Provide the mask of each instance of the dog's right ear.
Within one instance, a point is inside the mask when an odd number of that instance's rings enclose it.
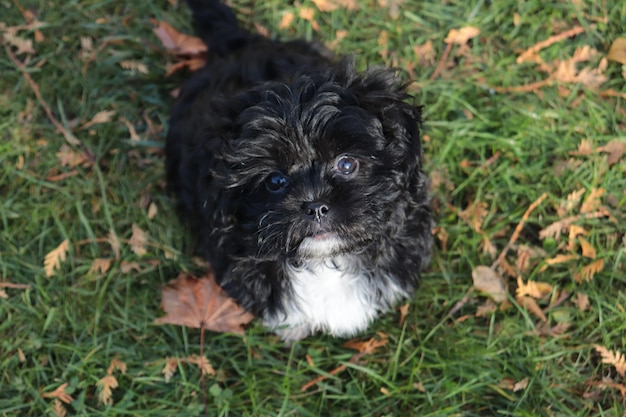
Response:
[[[354,75],[348,87],[357,98],[359,106],[377,117],[383,126],[383,132],[387,141],[386,153],[390,156],[395,166],[407,173],[412,173],[421,169],[422,156],[421,137],[421,107],[417,107],[407,103],[411,98],[406,92],[407,84],[402,82],[393,71],[385,68],[376,68]]]

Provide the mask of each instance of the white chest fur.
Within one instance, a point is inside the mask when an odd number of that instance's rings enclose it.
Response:
[[[352,272],[353,268],[349,268],[348,259],[341,258],[333,260],[320,261],[303,268],[286,267],[291,286],[291,294],[284,299],[285,313],[265,319],[265,324],[273,328],[286,340],[296,340],[304,337],[313,332],[320,330],[335,336],[351,336],[367,327],[380,311],[386,309],[399,298],[406,295],[400,288],[381,277],[382,282],[373,283],[371,278]]]

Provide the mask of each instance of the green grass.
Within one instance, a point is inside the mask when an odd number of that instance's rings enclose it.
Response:
[[[348,361],[353,353],[340,341],[319,335],[286,348],[257,323],[242,337],[208,333],[205,352],[218,374],[206,380],[210,416],[625,416],[626,396],[600,382],[626,383],[592,348],[595,343],[626,353],[626,218],[626,157],[608,167],[605,155],[571,156],[583,138],[597,147],[625,136],[626,106],[623,98],[607,98],[576,84],[543,87],[540,94],[496,92],[493,88],[525,85],[547,78],[532,63],[516,64],[517,54],[554,34],[581,24],[586,32],[540,51],[545,62],[570,58],[578,46],[590,45],[604,54],[615,37],[625,36],[626,6],[610,1],[406,1],[394,21],[374,1],[362,2],[359,10],[315,14],[320,32],[300,18],[282,32],[277,27],[283,12],[299,10],[287,0],[257,2],[234,1],[246,25],[258,23],[280,37],[302,36],[332,43],[339,29],[348,33],[335,47],[341,53],[357,53],[357,65],[381,64],[379,34],[388,31],[388,60],[403,68],[416,63],[413,47],[432,40],[437,55],[433,65],[414,65],[416,102],[424,105],[427,169],[439,176],[432,193],[438,225],[448,233],[446,248],[439,239],[432,264],[402,326],[396,312],[379,319],[363,339],[384,331],[390,342],[360,363],[302,393],[300,386]],[[182,364],[168,383],[162,373],[165,357],[199,354],[199,331],[151,324],[160,314],[160,286],[183,270],[194,269],[188,242],[164,188],[161,148],[165,136],[171,90],[180,84],[183,74],[163,78],[168,60],[151,31],[150,17],[165,20],[180,29],[190,31],[185,7],[164,1],[152,2],[23,0],[22,5],[38,15],[45,40],[34,44],[35,54],[19,56],[57,118],[95,155],[95,165],[75,168],[61,166],[56,155],[64,144],[19,70],[2,49],[0,61],[0,278],[31,286],[29,290],[6,288],[8,299],[0,298],[0,416],[52,416],[53,400],[42,396],[66,382],[73,401],[65,406],[70,416],[195,416],[204,414],[198,368]],[[570,299],[547,312],[550,327],[564,321],[570,325],[561,335],[538,334],[539,320],[511,299],[512,307],[480,318],[473,314],[486,297],[473,293],[453,318],[447,314],[472,288],[471,270],[478,265],[491,265],[495,257],[482,251],[483,237],[457,214],[478,200],[487,204],[483,232],[501,252],[529,205],[545,192],[549,197],[530,214],[517,243],[546,250],[521,277],[551,283],[556,290],[589,295],[591,309],[581,312]],[[601,201],[616,219],[584,219],[576,223],[590,232],[586,237],[606,264],[588,283],[573,279],[591,260],[583,258],[541,270],[543,259],[567,252],[567,232],[557,240],[540,241],[538,232],[558,219],[557,206],[579,188],[607,190]],[[435,81],[428,80],[445,48],[443,40],[451,29],[471,25],[482,29],[465,55],[456,57],[453,47],[447,67]],[[123,242],[119,260],[104,239],[112,229],[123,240],[130,238],[133,223],[150,233],[148,253],[140,258]],[[109,406],[99,403],[97,384],[115,357],[127,364],[127,373],[115,372],[118,383]],[[45,277],[43,257],[67,238],[71,244],[67,258],[53,277]],[[621,65],[611,62],[602,90],[626,91]],[[1,20],[8,26],[25,24],[15,2],[0,2]],[[116,110],[111,122],[80,128],[101,110]],[[81,38],[89,37],[98,52],[90,62],[81,57]],[[113,259],[107,273],[88,272],[95,258]],[[133,60],[147,65],[148,75],[121,68],[120,61]],[[142,140],[134,143],[119,115],[131,121]],[[521,381],[527,378],[527,388],[514,392],[501,381]],[[154,219],[147,216],[149,202],[159,209]],[[514,265],[517,258],[515,246],[506,259]],[[33,40],[33,31],[21,31],[18,36]],[[132,261],[139,269],[122,271]],[[582,65],[597,65],[601,56]],[[72,173],[59,181],[53,175]]]

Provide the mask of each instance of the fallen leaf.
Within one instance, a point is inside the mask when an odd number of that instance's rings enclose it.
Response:
[[[116,112],[115,110],[104,110],[95,114],[92,119],[81,127],[83,129],[87,129],[97,124],[109,123],[112,119]]]
[[[59,269],[62,262],[66,260],[67,253],[69,249],[69,240],[65,239],[59,246],[50,252],[46,255],[44,260],[44,264],[45,276],[50,277],[54,275],[54,270]]]
[[[569,154],[573,156],[585,156],[592,155],[594,152],[593,145],[593,141],[589,139],[583,139],[579,144],[577,150],[575,151],[570,151]]]
[[[604,261],[603,259],[599,259],[597,260],[591,264],[585,267],[581,270],[581,278],[587,281],[591,281],[596,273],[599,272],[603,269],[604,265]]]
[[[374,337],[373,337],[365,341],[351,340],[344,343],[343,346],[351,349],[356,350],[360,353],[368,355],[373,353],[375,351],[380,347],[385,346],[389,341],[388,337],[383,337],[379,339]]]
[[[544,260],[545,265],[544,265],[539,269],[539,273],[545,271],[548,267],[548,266],[560,264],[565,263],[567,263],[573,260],[577,260],[579,258],[578,255],[570,254],[559,254],[552,258]]]
[[[193,364],[197,366],[201,369],[202,375],[216,375],[216,372],[206,357],[197,355],[191,355],[185,360],[189,363]]]
[[[614,366],[619,375],[623,378],[626,378],[626,356],[618,351],[614,351],[610,350],[603,346],[595,344],[594,347],[596,351],[601,355],[602,359],[602,363],[608,364]]]
[[[69,383],[64,383],[54,390],[54,391],[46,393],[42,393],[42,398],[55,398],[69,405],[73,401],[74,401],[72,397],[65,391]]]
[[[112,261],[112,259],[108,258],[98,258],[93,261],[91,266],[88,272],[88,276],[89,275],[96,273],[105,274],[110,268]]]
[[[607,153],[609,154],[607,160],[608,165],[612,165],[618,162],[626,151],[626,142],[618,140],[614,140],[601,147],[597,148],[597,151]]]
[[[288,11],[283,13],[282,16],[281,20],[278,26],[279,29],[283,30],[289,28],[292,24],[294,20],[295,16],[293,12]]]
[[[9,45],[16,48],[15,53],[16,55],[27,54],[34,54],[35,52],[31,39],[26,39],[19,37],[7,32],[3,33],[3,40]]]
[[[585,311],[589,309],[590,305],[589,298],[586,294],[579,292],[576,295],[576,299],[572,301],[576,304],[576,305],[580,311]]]
[[[451,29],[448,34],[444,41],[445,43],[450,44],[465,45],[470,39],[475,37],[480,34],[480,29],[475,27],[467,26],[460,29]]]
[[[520,276],[517,280],[518,287],[516,291],[517,296],[520,297],[529,296],[536,299],[539,299],[551,293],[553,289],[552,285],[548,283],[528,280],[525,284]]]
[[[57,417],[66,417],[67,413],[66,409],[61,402],[57,399],[56,398],[53,402],[52,410],[53,414]]]
[[[580,209],[580,213],[589,213],[595,211],[599,208],[601,203],[600,198],[605,194],[605,189],[601,188],[597,189],[592,189],[590,193],[585,200],[582,205]]]
[[[112,390],[118,387],[119,384],[116,378],[112,375],[108,374],[97,382],[98,392],[98,400],[101,404],[108,405],[112,405]]]
[[[120,252],[121,248],[120,242],[115,231],[111,228],[107,237],[107,241],[111,247],[115,255],[115,259],[119,259],[121,254]]]
[[[626,65],[626,38],[620,37],[622,38],[616,38],[611,45],[607,54],[606,57],[609,60],[621,63],[621,64]]]
[[[182,273],[162,289],[162,308],[166,312],[166,316],[156,319],[155,324],[172,324],[196,328],[208,329],[217,332],[229,332],[243,334],[242,326],[251,321],[255,317],[238,306],[232,298],[228,297],[215,282],[213,274],[209,273],[199,279],[186,274]]]
[[[476,201],[472,203],[470,202],[465,210],[458,212],[458,216],[470,224],[470,225],[476,232],[480,233],[485,219],[488,213],[488,206],[486,202]]]
[[[110,363],[109,367],[107,369],[107,374],[113,374],[113,372],[117,370],[121,372],[122,374],[126,374],[127,368],[127,364],[121,361],[117,358],[113,358]]]
[[[544,323],[548,321],[548,320],[541,308],[539,306],[534,298],[527,296],[517,297],[516,299],[520,305],[538,318]]]
[[[92,164],[92,160],[88,155],[83,152],[77,152],[73,150],[64,143],[56,154],[55,154],[61,166],[73,168],[82,165],[87,166]]]
[[[413,50],[418,64],[424,66],[430,66],[434,65],[435,61],[435,53],[432,41],[428,40],[427,42],[421,45],[417,45],[413,46]]]
[[[175,373],[177,369],[180,362],[181,361],[177,358],[171,358],[167,357],[165,361],[165,365],[162,371],[166,383],[170,381],[172,377]]]
[[[585,239],[583,237],[579,237],[578,240],[581,246],[583,256],[588,258],[595,259],[597,255],[595,248]]]
[[[148,252],[145,248],[148,240],[148,233],[144,231],[135,224],[133,222],[132,229],[132,235],[128,242],[131,246],[131,250],[137,255],[142,256]]]
[[[199,37],[190,36],[179,32],[166,22],[151,19],[151,21],[154,26],[153,31],[167,50],[178,55],[198,55],[206,52],[207,50],[206,44]]]
[[[515,392],[517,392],[526,389],[529,383],[529,378],[527,377],[517,382],[513,385],[512,391]]]
[[[519,55],[517,59],[517,63],[520,64],[524,62],[533,62],[535,61],[534,57],[537,56],[538,52],[550,46],[555,43],[562,41],[566,39],[577,35],[584,32],[584,28],[582,26],[578,26],[571,29],[549,37],[549,38],[534,45],[530,48]]]
[[[582,235],[586,235],[589,233],[584,228],[575,224],[573,224],[569,226],[568,246],[567,247],[569,251],[573,251],[575,248],[577,237]]]
[[[120,67],[126,70],[143,74],[148,74],[149,72],[147,65],[141,62],[134,60],[123,60],[118,63]]]
[[[158,208],[156,204],[153,202],[151,202],[148,208],[147,218],[150,220],[154,219],[158,212]]]
[[[501,276],[493,269],[487,266],[479,265],[472,270],[472,276],[475,289],[487,295],[498,303],[502,303],[507,300],[508,290],[507,284]]]
[[[141,138],[138,134],[134,125],[128,120],[122,116],[120,116],[119,120],[126,126],[129,131],[131,141],[139,141]]]
[[[299,11],[299,17],[309,22],[315,31],[319,31],[320,27],[316,20],[314,19],[315,15],[315,9],[314,9],[310,7],[301,7]]]
[[[399,325],[401,327],[403,325],[409,310],[410,305],[407,303],[399,307],[400,314]]]

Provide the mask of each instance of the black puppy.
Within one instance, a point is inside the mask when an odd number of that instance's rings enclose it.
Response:
[[[219,284],[241,305],[263,319],[266,324],[288,341],[302,338],[318,330],[337,336],[349,336],[366,328],[378,314],[413,293],[421,271],[429,262],[432,240],[427,176],[422,172],[419,109],[406,103],[405,86],[390,69],[373,69],[358,73],[349,61],[336,61],[325,49],[303,41],[278,42],[241,29],[232,10],[216,0],[189,0],[197,33],[209,45],[208,63],[185,83],[172,110],[166,147],[168,183],[179,199],[184,219],[189,221],[200,242],[202,253],[213,267]]]

